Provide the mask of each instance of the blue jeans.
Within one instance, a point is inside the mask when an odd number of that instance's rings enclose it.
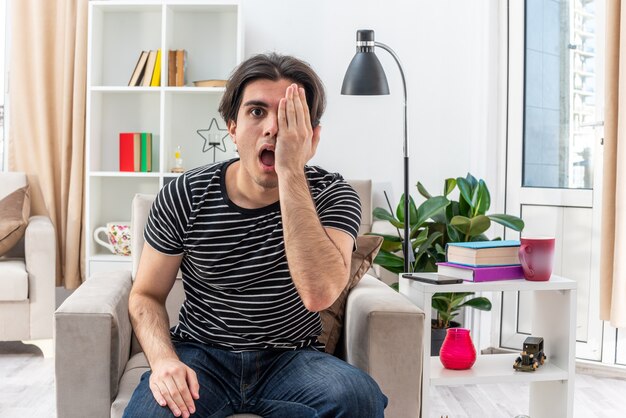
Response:
[[[196,372],[200,386],[200,398],[195,401],[196,412],[193,416],[204,418],[226,417],[236,413],[250,413],[269,418],[345,417],[366,418],[383,417],[387,399],[373,379],[364,372],[331,355],[312,349],[289,351],[273,350],[236,353],[190,342],[175,342],[175,348],[180,360]],[[153,418],[174,416],[167,406],[161,407],[155,400],[149,388],[150,371],[144,373],[124,413],[124,418],[148,417]]]

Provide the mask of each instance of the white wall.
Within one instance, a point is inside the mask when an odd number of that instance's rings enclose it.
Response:
[[[506,72],[502,65],[502,44],[506,44],[505,14],[500,11],[507,5],[498,0],[241,0],[243,7],[246,57],[262,52],[274,51],[299,57],[310,63],[323,80],[327,88],[328,106],[322,121],[322,142],[312,163],[354,179],[372,179],[374,183],[374,206],[386,206],[382,192],[387,189],[394,207],[403,190],[402,131],[402,94],[400,77],[393,59],[382,49],[377,53],[387,74],[392,95],[375,97],[341,96],[340,91],[344,73],[354,54],[356,29],[372,29],[376,31],[376,40],[390,46],[401,59],[406,76],[409,100],[409,146],[411,158],[410,179],[412,196],[418,197],[415,185],[419,179],[432,193],[440,194],[446,177],[464,176],[468,171],[487,182],[492,195],[492,212],[504,212],[505,154],[505,85]]]
[[[505,142],[503,137],[498,142],[497,99],[498,77],[498,0],[440,0],[436,1],[368,0],[335,1],[242,0],[245,29],[245,57],[261,52],[275,51],[300,57],[311,64],[321,77],[327,87],[328,105],[322,121],[322,139],[316,156],[312,162],[330,170],[340,172],[347,178],[371,178],[375,184],[374,206],[385,206],[382,189],[389,191],[394,209],[403,187],[402,148],[402,99],[401,80],[395,62],[386,52],[379,49],[377,53],[387,74],[391,92],[390,96],[364,97],[339,95],[344,73],[354,54],[356,29],[375,29],[377,41],[390,45],[401,59],[406,74],[409,100],[410,181],[413,186],[419,179],[432,193],[440,193],[445,177],[465,176],[468,171],[486,180],[494,199],[504,174],[497,172],[498,147]],[[415,187],[411,186],[411,195],[418,196]]]

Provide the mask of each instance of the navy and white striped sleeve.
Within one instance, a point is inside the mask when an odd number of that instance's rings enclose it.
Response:
[[[191,198],[189,194],[189,189],[186,185],[185,176],[183,175],[165,185],[158,194],[151,208],[144,232],[144,237],[147,243],[159,252],[170,255],[179,255],[183,253],[184,249],[184,238],[191,210]]]
[[[340,176],[337,180],[332,182],[319,196],[316,202],[316,206],[319,218],[323,226],[340,230],[345,232],[352,236],[355,241],[358,234],[361,218],[361,203],[357,192],[344,180]]]

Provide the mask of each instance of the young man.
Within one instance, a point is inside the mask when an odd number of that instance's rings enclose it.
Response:
[[[293,57],[272,54],[255,56],[240,64],[231,77],[219,108],[241,158],[190,170],[164,187],[154,202],[144,234],[146,242],[128,305],[133,326],[152,370],[144,374],[125,412],[124,417],[167,417],[176,416],[225,417],[235,413],[252,413],[265,417],[382,417],[387,400],[371,376],[324,352],[317,340],[322,328],[318,312],[332,305],[347,283],[352,252],[362,213],[357,193],[337,174],[329,173],[320,168],[305,166],[315,153],[320,137],[319,120],[326,104],[322,82],[308,65]],[[180,323],[169,331],[165,300],[181,267],[186,298],[179,314]]]

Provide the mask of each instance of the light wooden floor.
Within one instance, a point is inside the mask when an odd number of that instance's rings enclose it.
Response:
[[[8,343],[0,341],[0,418],[20,418],[25,417],[42,418],[55,417],[54,360],[43,358],[38,348],[17,342]],[[439,418],[441,413],[450,418],[511,418],[519,414],[527,413],[528,393],[528,385],[504,384],[495,385],[473,385],[450,387],[437,387],[433,389],[432,410],[438,412],[430,417]],[[575,418],[626,418],[626,380],[595,377],[578,373],[576,377],[574,408]]]
[[[54,365],[54,359],[44,359],[40,351],[37,347],[16,342],[0,342],[0,418],[37,417],[37,418],[56,417],[55,408]]]
[[[440,418],[441,414],[450,418],[459,418],[464,417],[475,418],[509,418],[528,413],[529,384],[484,384],[474,385],[443,387],[439,386],[432,389],[433,397],[431,405],[431,411],[439,411],[431,414],[431,418]],[[577,373],[575,383],[574,408],[574,418],[626,418],[626,380],[618,379],[602,378]]]

